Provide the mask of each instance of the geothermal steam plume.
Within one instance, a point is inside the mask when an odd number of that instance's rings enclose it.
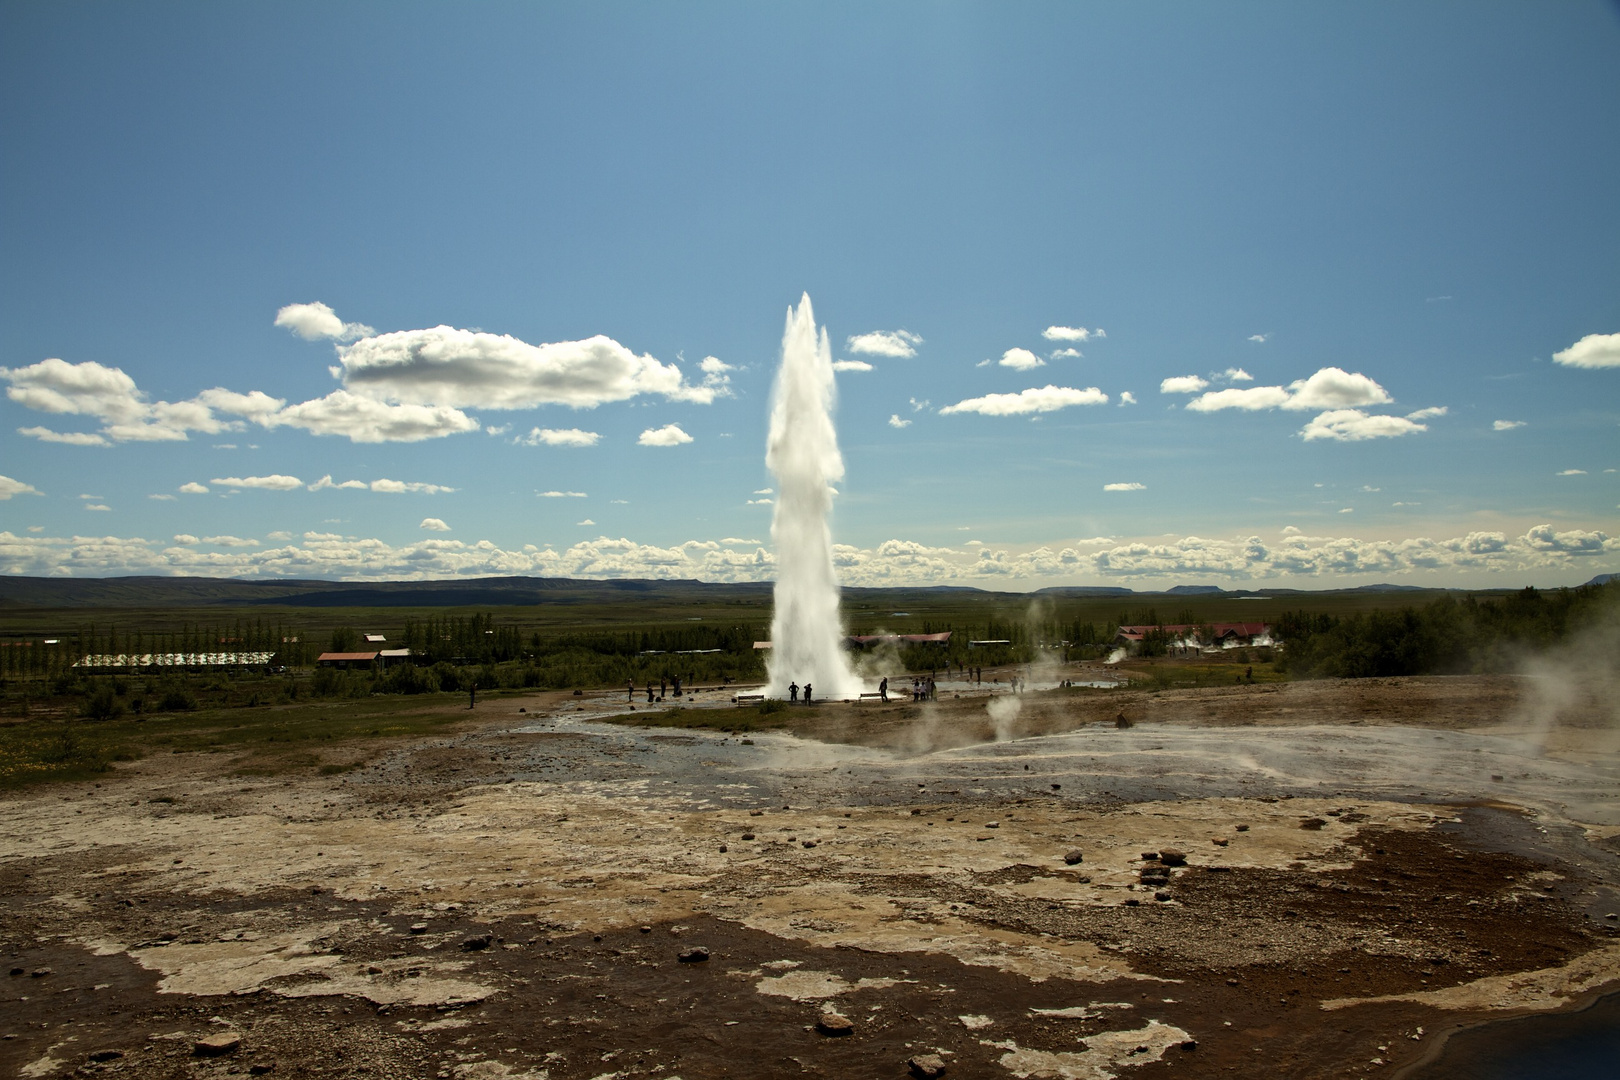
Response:
[[[844,633],[839,615],[839,585],[834,567],[828,518],[834,492],[831,485],[844,476],[832,415],[835,387],[830,347],[825,329],[818,334],[807,293],[796,310],[788,310],[779,372],[774,386],[766,463],[777,480],[772,533],[776,554],[776,574],[767,695],[785,698],[789,683],[812,684],[818,699],[856,697],[862,688],[843,648]]]

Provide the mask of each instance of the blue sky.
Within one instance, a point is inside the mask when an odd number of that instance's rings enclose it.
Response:
[[[507,573],[748,579],[771,575],[765,416],[786,308],[808,292],[842,362],[838,424],[847,467],[833,525],[845,581],[1031,588],[1057,584],[1560,585],[1620,569],[1620,15],[1613,4],[1410,4],[6,5],[0,9],[0,573],[188,573],[369,578]]]

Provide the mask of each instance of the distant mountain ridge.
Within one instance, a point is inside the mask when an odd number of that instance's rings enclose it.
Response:
[[[107,578],[60,578],[0,576],[0,608],[105,607],[113,608],[272,605],[299,607],[480,607],[602,603],[635,598],[677,602],[701,599],[768,600],[773,582],[711,583],[688,579],[580,579],[513,576],[421,581],[342,582],[315,579],[257,580],[145,575]],[[1179,585],[1163,592],[1138,591],[1122,586],[1053,586],[1029,592],[1004,592],[952,585],[875,588],[849,587],[842,590],[845,599],[904,604],[906,597],[969,593],[1025,602],[1031,596],[1058,598],[1218,596],[1233,591],[1212,585]],[[1450,590],[1384,584],[1308,592],[1445,592]],[[1308,590],[1266,588],[1267,596],[1304,595]],[[1594,584],[1616,577],[1602,574]]]

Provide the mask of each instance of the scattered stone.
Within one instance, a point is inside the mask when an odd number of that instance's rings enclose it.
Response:
[[[99,1063],[117,1060],[124,1057],[124,1051],[117,1049],[104,1049],[91,1052],[88,1056],[89,1062]]]
[[[919,1080],[934,1080],[945,1075],[947,1070],[944,1060],[937,1055],[921,1055],[910,1059],[907,1063],[909,1074]]]
[[[415,935],[420,935],[425,934],[428,930],[430,926],[426,923],[415,923],[410,925],[409,929],[409,933]]]
[[[1316,831],[1322,829],[1327,823],[1324,819],[1313,817],[1304,819],[1300,823],[1300,829],[1311,831]]]
[[[1129,898],[1124,901],[1124,906],[1140,906],[1140,900],[1136,898]]]
[[[756,834],[750,832],[742,834],[741,839],[744,841],[751,841],[756,839]]]
[[[710,953],[708,949],[700,946],[681,951],[678,955],[678,963],[700,963],[707,962],[710,958]]]
[[[459,947],[464,951],[476,951],[487,949],[493,941],[492,933],[487,932],[480,935],[471,936],[461,942]]]
[[[1083,854],[1079,849],[1068,851],[1063,858],[1066,865],[1075,865],[1083,862]]]
[[[1158,861],[1168,867],[1182,866],[1186,864],[1186,853],[1177,849],[1163,849],[1157,853]]]
[[[197,1040],[194,1044],[193,1051],[195,1056],[210,1057],[222,1056],[233,1052],[241,1047],[241,1037],[235,1033],[222,1033]]]
[[[1116,728],[1121,729],[1127,729],[1133,726],[1133,722],[1123,713],[1119,713],[1116,718]]]
[[[251,1066],[249,1070],[250,1075],[261,1076],[271,1072],[276,1068],[275,1062],[261,1062]]]
[[[1057,783],[1050,784],[1051,790],[1061,790],[1062,785]]]
[[[1238,986],[1240,981],[1235,978],[1230,978],[1225,981],[1228,986]]]
[[[649,925],[644,925],[640,927],[640,932],[643,934],[650,934],[653,928]]]
[[[1214,845],[1224,847],[1228,846],[1230,840],[1226,838],[1212,838],[1211,841]]]
[[[763,816],[764,811],[760,810],[751,810],[749,812],[750,816]]]
[[[1179,1045],[1180,1049],[1187,1052],[1195,1051],[1198,1047],[1198,1043],[1196,1039],[1189,1039],[1182,1041]]]
[[[801,842],[803,847],[807,849],[815,847],[817,845],[817,841],[813,840],[805,840]]]
[[[854,1031],[854,1025],[852,1021],[842,1015],[830,1012],[821,1015],[816,1025],[816,1029],[824,1035],[831,1037],[839,1037],[851,1035]]]
[[[25,968],[18,966],[14,966],[9,970],[9,975],[14,976],[22,976],[25,972]]]
[[[1140,853],[1141,860],[1146,861],[1154,861],[1159,859],[1161,853],[1156,851],[1145,851]]]
[[[987,822],[984,826],[984,828],[989,829],[999,829],[999,822],[991,821],[993,822]]]
[[[53,969],[49,967],[36,968],[29,972],[31,978],[42,978],[53,974]]]
[[[1170,893],[1166,891],[1157,891],[1155,894],[1155,900],[1162,902],[1169,902],[1172,898]]]
[[[726,844],[720,844],[718,850],[721,853],[725,853],[729,850]]]
[[[1235,831],[1240,832],[1249,832],[1250,826],[1246,824],[1235,825]],[[1194,1042],[1195,1046],[1196,1045],[1195,1041],[1189,1040]]]

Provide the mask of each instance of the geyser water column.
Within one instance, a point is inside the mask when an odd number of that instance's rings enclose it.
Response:
[[[772,648],[768,663],[767,696],[787,697],[789,683],[812,684],[817,699],[854,697],[863,689],[843,647],[844,633],[839,613],[839,585],[833,561],[829,520],[835,483],[844,473],[832,416],[836,393],[830,346],[825,329],[818,332],[807,293],[796,309],[788,309],[781,363],[773,390],[766,464],[777,479],[772,532],[776,556]]]

